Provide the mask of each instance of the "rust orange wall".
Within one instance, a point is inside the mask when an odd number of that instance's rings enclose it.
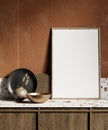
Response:
[[[51,27],[100,27],[101,31],[101,76],[104,77],[108,77],[108,0],[10,0],[0,0],[0,77],[3,77],[10,73],[13,70],[20,67],[25,67],[32,70],[34,73],[38,73],[45,72],[50,74],[51,70],[51,36],[50,31]]]

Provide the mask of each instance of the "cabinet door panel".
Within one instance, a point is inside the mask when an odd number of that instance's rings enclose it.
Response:
[[[0,113],[0,130],[36,130],[36,114],[34,113]]]
[[[104,112],[105,113],[101,112],[103,113],[99,112],[100,113],[96,112],[98,113],[93,113],[92,116],[92,121],[91,119],[92,123],[92,130],[108,130],[108,113]]]
[[[41,113],[39,116],[39,130],[44,130],[42,129],[47,130],[88,130],[88,114],[86,113],[65,113],[55,112],[57,113],[53,112],[48,112],[50,113],[46,112],[48,113]]]

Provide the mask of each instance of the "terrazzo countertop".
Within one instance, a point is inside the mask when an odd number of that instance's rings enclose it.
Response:
[[[67,108],[71,107],[69,108],[82,107],[88,107],[86,108],[93,107],[108,107],[108,100],[86,100],[88,99],[84,100],[57,100],[57,99],[55,100],[51,99],[44,103],[33,103],[31,102],[27,99],[22,102],[18,102],[15,100],[0,100],[0,108],[55,108],[60,107]]]

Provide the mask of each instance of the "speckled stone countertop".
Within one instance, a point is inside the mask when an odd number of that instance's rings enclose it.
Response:
[[[18,102],[15,100],[0,100],[0,108],[56,108],[58,107],[63,108],[61,107],[65,108],[69,108],[82,107],[88,107],[86,108],[95,107],[108,107],[108,100],[86,100],[88,99],[84,100],[57,100],[57,99],[55,100],[51,99],[44,103],[32,103],[27,99],[22,102]]]

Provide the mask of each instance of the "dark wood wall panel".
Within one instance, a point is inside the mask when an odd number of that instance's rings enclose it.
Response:
[[[50,29],[53,27],[100,27],[101,31],[101,76],[103,77],[107,77],[108,75],[108,23],[108,1],[106,0],[76,0],[78,1],[72,0],[12,0],[11,2],[8,0],[1,0],[3,4],[0,4],[0,40],[0,65],[0,72],[1,76],[3,76],[17,67],[25,67],[32,70],[33,72],[38,73],[45,72],[50,74],[51,70],[51,36]],[[7,22],[4,26],[4,21]],[[8,56],[6,55],[8,49]],[[8,45],[6,44],[9,43]]]
[[[36,73],[45,72],[46,70],[46,63],[48,47],[49,33],[49,28],[43,26],[45,20],[44,20],[43,16],[41,16],[40,18],[40,13],[43,15],[44,11],[40,9],[43,8],[41,2],[35,0],[29,1],[31,0],[24,0],[19,3],[19,25],[20,29],[19,30],[19,48],[20,46],[19,54],[19,58],[20,58],[19,62],[19,66],[28,68],[32,70],[32,71]],[[41,22],[41,17],[43,21]],[[50,65],[50,62],[49,63]]]
[[[16,0],[12,0],[10,3],[10,0],[0,0],[0,77],[5,77],[11,70],[16,68],[17,66],[17,2]]]

